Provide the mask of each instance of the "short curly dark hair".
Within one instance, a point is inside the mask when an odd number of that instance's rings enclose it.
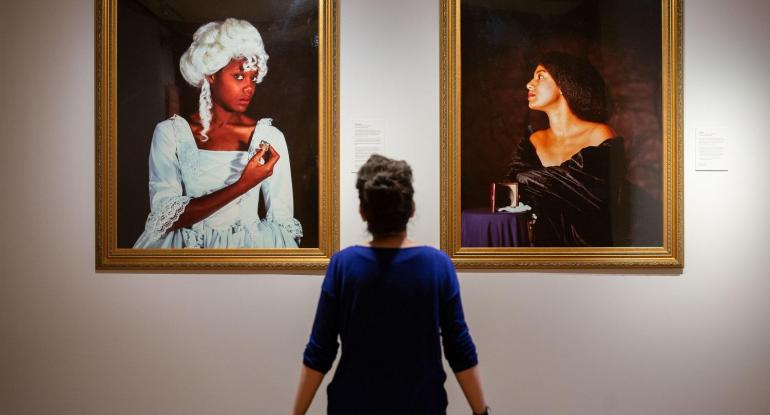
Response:
[[[554,79],[561,91],[573,113],[582,120],[596,122],[605,122],[610,118],[611,106],[605,83],[599,71],[586,59],[566,53],[552,51],[542,55],[538,61]]]
[[[411,167],[404,161],[394,160],[374,153],[358,171],[356,186],[362,211],[366,218],[368,231],[374,236],[390,234],[405,231],[407,223],[415,210],[413,198],[414,191],[412,183],[413,178]]]

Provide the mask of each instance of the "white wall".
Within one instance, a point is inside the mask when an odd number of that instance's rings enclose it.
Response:
[[[2,2],[0,85],[1,121],[0,276],[0,414],[275,414],[288,412],[321,279],[316,275],[95,274],[94,270],[94,138],[93,1],[84,0]],[[770,61],[768,49],[770,4],[766,1],[689,0],[686,5],[685,34],[685,183],[686,267],[681,275],[535,272],[461,273],[467,316],[479,350],[488,398],[498,414],[552,414],[761,415],[770,413],[770,291],[768,233],[767,131]],[[438,222],[438,4],[436,0],[341,0],[342,245],[363,239],[363,226],[355,218],[355,197],[350,164],[349,124],[357,117],[384,117],[390,155],[407,159],[416,167],[418,215],[410,229],[418,240],[438,245]],[[694,172],[692,139],[695,127],[726,126],[733,144],[734,158],[730,172]],[[449,381],[451,415],[469,412],[454,383]],[[311,412],[324,414],[325,399],[321,392]]]

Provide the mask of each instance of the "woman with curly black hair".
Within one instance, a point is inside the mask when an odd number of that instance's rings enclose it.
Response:
[[[532,78],[527,84],[529,108],[543,112],[548,116],[549,128],[536,131],[520,142],[511,164],[507,179],[519,183],[521,201],[532,207],[536,219],[534,225],[534,246],[617,246],[625,244],[625,224],[626,210],[623,206],[623,191],[625,171],[624,141],[606,123],[609,117],[609,105],[605,84],[600,74],[588,61],[575,56],[557,52],[551,52],[542,56]]]
[[[443,252],[431,247],[419,245],[407,238],[407,223],[414,213],[412,170],[406,162],[374,155],[359,169],[357,183],[361,214],[373,239],[366,244],[349,247],[332,256],[323,284],[310,339],[304,353],[302,374],[292,414],[304,415],[325,373],[329,371],[336,356],[339,338],[342,344],[342,354],[332,381],[328,388],[328,415],[397,415],[401,414],[446,415],[447,402],[441,346],[474,414],[488,414],[479,380],[476,350],[464,319],[458,281],[452,262]]]

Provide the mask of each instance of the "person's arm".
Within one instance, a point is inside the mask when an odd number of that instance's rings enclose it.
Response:
[[[306,366],[302,365],[300,380],[293,407],[292,412],[293,415],[304,415],[307,411],[314,397],[316,392],[324,377],[324,373],[317,371]]]
[[[487,406],[482,390],[478,366],[478,365],[454,374],[468,402],[471,409],[474,414],[484,414],[486,410]]]
[[[206,218],[251,189],[272,175],[276,164],[281,157],[272,147],[266,151],[269,155],[269,160],[261,165],[259,161],[267,153],[263,147],[248,161],[239,179],[233,183],[207,195],[191,199],[178,218],[171,226],[171,230],[188,227]]]
[[[299,385],[294,402],[293,414],[304,414],[310,405],[318,387],[324,376],[330,369],[336,357],[337,351],[339,345],[337,340],[339,332],[339,306],[337,298],[338,288],[338,267],[339,255],[334,255],[331,259],[323,282],[311,333],[303,355],[303,362]]]
[[[484,398],[479,377],[478,360],[475,345],[470,335],[468,327],[465,321],[460,292],[460,288],[455,269],[448,257],[444,254],[440,254],[444,265],[445,278],[443,284],[442,303],[440,307],[440,321],[441,333],[445,355],[474,414],[484,414],[487,406]]]

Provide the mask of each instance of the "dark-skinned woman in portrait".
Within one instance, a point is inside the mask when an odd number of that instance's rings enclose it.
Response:
[[[198,112],[186,117],[175,115],[156,126],[152,141],[149,160],[150,174],[149,185],[151,209],[144,231],[135,243],[134,248],[296,248],[302,235],[301,225],[293,216],[293,200],[291,172],[288,150],[284,136],[267,118],[256,120],[245,114],[259,84],[267,73],[267,55],[260,32],[247,21],[231,18],[205,24],[193,34],[193,42],[180,59],[180,71],[187,82],[200,90]],[[259,216],[260,199],[266,208],[265,218]]]

